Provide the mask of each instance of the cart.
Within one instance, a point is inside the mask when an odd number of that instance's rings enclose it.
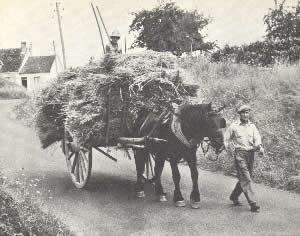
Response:
[[[97,151],[105,155],[105,156],[113,161],[117,162],[117,159],[108,153],[101,149],[103,146],[91,146],[89,149],[77,143],[73,138],[72,132],[65,128],[64,137],[61,144],[63,152],[65,156],[67,167],[71,177],[71,179],[75,187],[80,189],[86,187],[87,184],[91,175],[92,167],[93,151]],[[152,129],[147,136],[141,137],[121,137],[117,138],[117,147],[121,150],[126,151],[129,157],[128,147],[134,150],[138,149],[149,149],[155,143],[166,143],[166,140],[153,137],[151,135],[161,121],[166,115],[165,111],[161,113]],[[146,171],[145,176],[146,180],[149,180],[154,177],[153,164],[155,157],[149,150],[149,155],[147,155],[145,166]],[[169,112],[167,115],[171,114]],[[114,144],[110,146],[114,146]]]

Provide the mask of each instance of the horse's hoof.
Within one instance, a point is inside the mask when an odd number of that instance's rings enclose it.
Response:
[[[190,200],[191,207],[194,209],[199,209],[200,207],[200,201],[196,201]]]
[[[159,195],[159,202],[167,202],[168,201],[166,195],[162,194],[163,195]]]
[[[140,191],[136,192],[136,197],[139,198],[144,198],[145,196],[145,192],[143,191]]]
[[[176,201],[175,204],[176,207],[182,207],[186,206],[186,204],[184,200],[179,200],[181,201]]]

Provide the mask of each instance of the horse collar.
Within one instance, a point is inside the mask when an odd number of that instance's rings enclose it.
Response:
[[[174,112],[171,121],[171,129],[173,133],[181,143],[183,143],[186,147],[191,148],[195,147],[194,146],[190,141],[188,141],[184,134],[182,132],[181,126],[181,122],[180,115],[175,113]]]

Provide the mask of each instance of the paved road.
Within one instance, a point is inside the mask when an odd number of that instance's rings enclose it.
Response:
[[[196,210],[189,207],[181,208],[174,207],[171,201],[164,203],[156,202],[152,187],[147,186],[145,199],[136,199],[133,193],[135,174],[134,161],[126,158],[123,153],[112,151],[112,155],[118,158],[117,164],[107,159],[101,154],[94,152],[92,176],[88,190],[78,190],[73,187],[69,177],[64,159],[58,145],[48,150],[42,150],[38,140],[33,131],[10,119],[10,110],[17,101],[2,101],[0,103],[0,163],[5,174],[10,182],[26,182],[28,186],[27,192],[39,202],[44,210],[48,210],[59,218],[79,235],[143,235],[237,235],[300,235],[300,195],[274,189],[261,185],[255,185],[257,192],[257,197],[262,208],[261,213],[251,213],[244,199],[242,207],[233,207],[227,199],[236,180],[233,178],[201,170],[199,178],[202,201],[201,208]],[[189,171],[186,166],[181,166],[182,180],[182,190],[187,200],[191,189],[191,183]],[[163,182],[171,200],[173,186],[168,164],[163,176]],[[9,188],[12,193],[16,192],[19,188],[17,183]]]

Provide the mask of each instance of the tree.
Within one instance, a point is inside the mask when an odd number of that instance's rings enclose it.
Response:
[[[166,3],[162,2],[159,6],[150,10],[144,10],[134,13],[133,12],[134,18],[130,26],[130,32],[137,32],[138,34],[132,46],[133,47],[144,47],[156,51],[169,51],[178,56],[182,55],[182,53],[198,50],[208,51],[213,49],[215,46],[215,42],[204,42],[204,36],[199,32],[202,30],[210,23],[210,19],[199,13],[196,10],[192,11],[185,11],[176,6],[175,3],[171,2]]]
[[[300,40],[299,42],[300,34],[300,6],[299,4],[295,7],[291,9],[288,9],[284,7],[285,0],[278,5],[276,0],[276,9],[270,9],[268,13],[264,17],[264,22],[267,26],[266,31],[266,39],[274,44],[276,49],[282,57],[290,62],[295,61],[299,59],[300,49]]]

